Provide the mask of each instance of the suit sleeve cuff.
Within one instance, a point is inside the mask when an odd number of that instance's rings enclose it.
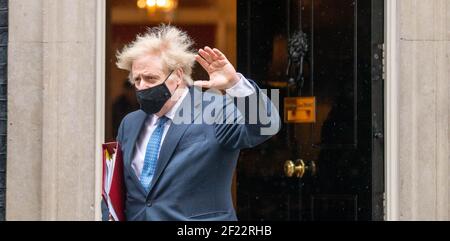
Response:
[[[239,76],[239,80],[235,85],[228,89],[226,91],[227,94],[233,97],[240,97],[240,98],[249,96],[256,92],[254,87],[242,74],[238,73],[236,74]]]

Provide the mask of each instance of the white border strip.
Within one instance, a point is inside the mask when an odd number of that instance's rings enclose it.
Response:
[[[399,41],[397,27],[398,26],[397,17],[397,0],[385,0],[385,35],[386,53],[385,64],[386,68],[385,89],[385,127],[386,131],[385,146],[385,173],[386,178],[385,182],[386,198],[386,205],[385,209],[386,215],[386,220],[399,220],[399,187],[400,183],[399,178],[399,147],[398,143],[399,131],[399,119],[398,100],[399,96],[398,77],[398,47]]]
[[[106,0],[97,0],[96,9],[97,12],[96,17],[96,83],[95,126],[95,191],[94,195],[95,205],[94,209],[95,215],[95,220],[101,220],[101,199],[102,177],[102,156],[101,145],[104,141],[105,131],[105,64],[106,30]]]

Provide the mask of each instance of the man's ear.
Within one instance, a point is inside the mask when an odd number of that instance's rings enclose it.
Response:
[[[176,70],[176,74],[178,78],[177,84],[181,84],[184,80],[183,78],[184,76],[184,72],[182,68],[177,68]]]

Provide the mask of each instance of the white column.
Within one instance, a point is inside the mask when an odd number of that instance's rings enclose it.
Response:
[[[102,140],[101,121],[104,113],[98,113],[103,100],[102,84],[97,83],[103,81],[98,59],[101,54],[98,27],[98,8],[103,1],[80,0],[10,0],[10,21],[18,27],[11,26],[10,33],[11,48],[9,66],[9,101],[13,103],[9,107],[9,122],[8,137],[14,141],[8,142],[7,220],[28,219],[61,220],[92,220],[98,217],[98,196],[99,184],[98,145]],[[18,54],[23,45],[30,45],[30,52]],[[32,39],[27,40],[30,31],[36,32]]]
[[[398,52],[399,62],[398,83],[399,89],[399,153],[400,187],[399,204],[401,220],[449,220],[449,214],[449,114],[450,44],[450,1],[446,0],[423,1],[415,0],[402,0],[398,2],[399,24],[398,28],[399,46]]]
[[[8,55],[8,115],[7,168],[6,220],[39,220],[41,216],[41,204],[42,190],[41,186],[42,168],[43,102],[42,61],[43,57],[42,30],[42,0],[9,0],[9,32]]]

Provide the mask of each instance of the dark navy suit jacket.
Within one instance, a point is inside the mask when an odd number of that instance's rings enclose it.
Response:
[[[257,97],[263,104],[259,106],[259,111],[269,117],[269,123],[262,124],[259,120],[255,123],[249,123],[249,107],[244,109],[236,103],[236,99],[225,98],[221,95],[209,92],[202,92],[198,88],[192,87],[180,106],[178,113],[180,117],[190,116],[188,123],[176,124],[171,124],[162,144],[155,174],[150,185],[149,194],[145,191],[131,166],[135,145],[144,123],[148,115],[141,110],[130,113],[123,119],[119,128],[117,139],[121,145],[124,156],[124,174],[127,192],[126,199],[126,216],[128,221],[147,220],[165,220],[169,221],[204,220],[220,221],[237,219],[233,206],[231,194],[232,177],[236,166],[240,150],[244,148],[251,148],[269,139],[272,135],[261,135],[261,128],[271,126],[276,129],[275,133],[279,131],[281,125],[278,111],[272,103],[253,81],[249,80],[256,90],[253,96],[246,97],[247,103],[250,97]],[[212,123],[211,118],[217,120],[225,117],[231,118],[235,120],[242,119],[241,123]],[[224,106],[231,106],[239,110],[231,113],[224,111]],[[216,111],[206,118],[202,111],[211,110],[213,106]],[[107,210],[102,202],[103,220],[107,218]],[[222,104],[212,101],[220,99]],[[204,120],[209,118],[209,122]]]

